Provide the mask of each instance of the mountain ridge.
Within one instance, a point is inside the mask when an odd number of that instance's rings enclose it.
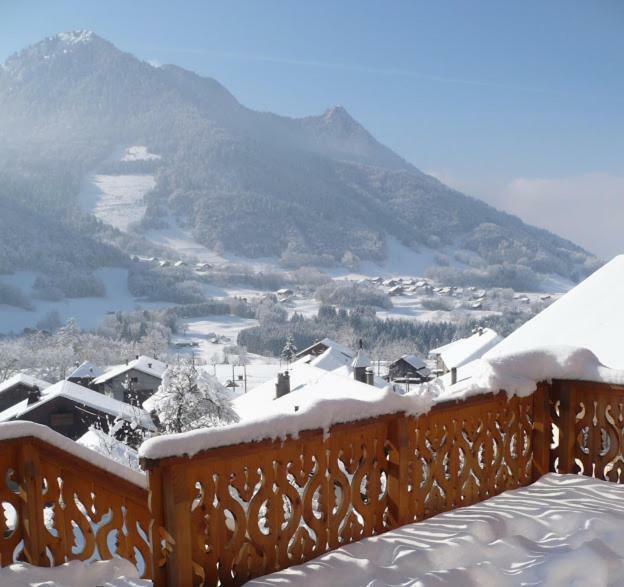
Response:
[[[292,118],[246,108],[219,82],[174,65],[154,66],[122,51],[93,32],[82,31],[52,36],[10,57],[0,70],[0,128],[15,139],[16,157],[27,160],[36,146],[37,155],[60,160],[61,167],[74,177],[97,165],[118,144],[145,144],[163,158],[155,173],[157,186],[147,197],[146,229],[172,214],[200,243],[250,257],[279,256],[287,266],[340,263],[344,258],[382,260],[389,235],[412,248],[427,247],[466,254],[462,265],[473,270],[490,271],[493,266],[524,272],[556,273],[576,280],[594,268],[597,260],[579,246],[452,189],[412,165],[380,142],[342,106],[334,106],[317,115]],[[67,205],[75,205],[75,194],[67,194]]]

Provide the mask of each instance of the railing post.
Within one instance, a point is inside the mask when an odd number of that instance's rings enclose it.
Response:
[[[557,382],[553,385],[560,385],[560,409],[559,450],[559,457],[558,466],[559,472],[564,474],[575,473],[575,464],[574,453],[576,441],[576,388],[573,382]]]
[[[23,526],[24,550],[25,557],[33,566],[49,566],[45,548],[46,543],[45,538],[43,491],[43,479],[41,473],[39,454],[37,448],[31,440],[26,440],[20,445],[18,464],[21,489],[20,496],[22,501],[21,514],[21,522]]]
[[[192,536],[191,523],[192,489],[189,477],[189,465],[183,462],[171,465],[161,472],[163,483],[163,495],[165,527],[174,540],[173,550],[167,558],[166,568],[167,586],[193,586]]]
[[[552,438],[552,430],[550,412],[550,400],[551,384],[543,382],[538,384],[538,388],[533,395],[533,424],[531,444],[532,448],[532,481],[535,481],[550,471],[550,454]]]
[[[151,567],[151,573],[154,587],[167,587],[166,567],[166,563],[169,556],[169,549],[163,551],[161,544],[165,530],[165,522],[163,492],[162,468],[157,463],[154,467],[147,470],[149,497],[149,509],[152,516],[152,521],[149,534],[150,544],[152,550]]]
[[[410,522],[409,515],[409,437],[408,439],[410,417],[401,412],[388,421],[388,440],[391,446],[388,465],[388,505],[391,518],[397,527]]]

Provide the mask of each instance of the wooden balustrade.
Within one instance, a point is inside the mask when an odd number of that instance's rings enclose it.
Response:
[[[37,438],[27,437],[5,440],[0,443],[0,505],[5,505],[5,512],[0,512],[0,566],[6,566],[17,560],[24,560],[38,566],[55,566],[71,560],[109,559],[115,556],[126,558],[145,571],[144,577],[151,577],[152,559],[149,536],[152,517],[149,511],[147,490]]]
[[[249,579],[306,561],[332,549],[453,508],[475,503],[506,490],[532,482],[533,404],[541,395],[508,400],[504,392],[435,406],[429,413],[415,418],[399,414],[335,426],[326,435],[320,430],[303,432],[298,438],[237,445],[206,451],[191,458],[172,458],[146,464],[149,470],[158,471],[160,487],[150,480],[151,491],[162,494],[160,517],[175,543],[175,556],[168,561],[162,585],[240,585]]]
[[[19,558],[40,565],[55,565],[73,559],[87,560],[122,556],[145,568],[144,576],[153,578],[156,586],[239,585],[252,578],[303,562],[348,543],[455,508],[474,504],[509,489],[526,485],[548,471],[575,472],[624,483],[624,387],[572,381],[556,381],[551,385],[542,384],[532,396],[508,400],[504,392],[435,405],[429,413],[414,417],[398,414],[333,426],[326,434],[321,430],[306,430],[297,437],[209,449],[190,458],[178,457],[146,462],[149,491],[34,437],[0,441],[0,501],[13,512],[16,522],[9,524],[0,514],[0,566]]]

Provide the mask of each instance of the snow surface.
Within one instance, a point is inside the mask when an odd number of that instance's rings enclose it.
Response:
[[[537,344],[545,346],[560,345],[570,345],[591,350],[604,365],[624,370],[624,352],[622,352],[622,332],[624,332],[624,312],[622,308],[624,301],[624,255],[615,258],[528,322],[523,325],[490,351],[486,356],[491,357],[513,353],[532,348]]]
[[[368,538],[327,553],[311,561],[249,582],[248,587],[275,585],[317,587],[332,585],[344,587],[380,586],[458,587],[540,585],[553,587],[621,585],[624,572],[624,486],[583,476],[547,474],[531,486],[507,492],[478,504],[444,513],[422,522],[411,524],[376,537]]]
[[[95,271],[95,275],[106,285],[106,293],[105,297],[71,298],[58,301],[48,301],[32,299],[34,311],[27,310],[0,304],[0,333],[19,333],[25,328],[32,328],[51,311],[58,311],[62,323],[73,317],[82,329],[95,329],[107,315],[120,311],[129,311],[143,309],[157,309],[174,305],[166,302],[147,302],[133,296],[128,289],[128,270],[121,268],[103,268]],[[15,286],[31,297],[33,286],[37,276],[36,272],[22,271],[11,275],[0,275],[0,282]]]
[[[5,440],[18,438],[33,437],[37,438],[73,455],[89,462],[101,469],[141,487],[147,488],[146,476],[141,472],[135,471],[95,452],[54,431],[47,426],[25,421],[0,423],[0,440]]]
[[[431,350],[429,354],[433,356],[439,355],[448,369],[455,367],[459,367],[481,357],[489,350],[503,340],[493,329],[485,328],[468,337],[460,339],[443,346]]]
[[[142,220],[146,209],[144,201],[144,195],[154,188],[156,184],[154,176],[150,174],[116,175],[88,174],[81,187],[80,199],[83,207],[105,223],[109,224],[122,231],[127,232],[135,225]]]
[[[121,161],[148,161],[161,160],[162,156],[149,152],[146,146],[137,145],[126,148],[121,158]]]
[[[130,562],[124,559],[112,559],[112,560],[92,562],[72,561],[59,566],[50,568],[33,566],[27,563],[17,563],[4,568],[0,568],[0,586],[5,587],[152,587],[152,581],[139,579],[135,568]]]

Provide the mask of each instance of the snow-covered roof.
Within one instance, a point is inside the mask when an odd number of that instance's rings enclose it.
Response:
[[[141,372],[161,379],[164,373],[167,368],[167,364],[156,359],[142,355],[136,359],[125,364],[115,366],[107,370],[92,382],[96,385],[102,384],[131,370],[136,370]]]
[[[359,349],[356,356],[353,361],[351,365],[354,369],[357,368],[365,368],[370,366],[370,359],[367,353],[363,349]]]
[[[498,344],[502,339],[495,331],[489,328],[484,328],[469,337],[460,339],[443,346],[430,350],[430,355],[434,356],[439,355],[448,369],[461,366],[483,356],[488,351]]]
[[[38,407],[58,397],[66,398],[84,406],[107,414],[114,417],[120,417],[129,421],[138,418],[142,426],[147,429],[153,429],[153,423],[149,415],[143,409],[135,407],[98,392],[72,382],[62,380],[44,390],[39,400],[29,404],[28,398],[0,412],[0,423],[18,419]]]
[[[406,362],[415,369],[419,371],[428,371],[425,363],[423,359],[413,354],[406,354],[401,357],[397,361],[402,360]]]
[[[0,383],[0,394],[5,391],[10,389],[17,385],[23,385],[32,388],[37,387],[41,390],[47,388],[51,385],[49,382],[21,373],[19,373]]]
[[[266,382],[245,394],[238,396],[232,403],[241,420],[264,417],[281,412],[294,413],[294,406],[299,406],[300,411],[307,405],[324,397],[335,399],[362,398],[368,398],[371,393],[380,391],[378,387],[365,384],[355,380],[348,365],[342,364],[331,370],[301,362],[293,364],[290,373],[290,380],[291,392],[275,400],[275,379]],[[317,358],[322,359],[326,353],[331,353],[331,348]],[[387,382],[381,380],[382,385],[387,387]]]
[[[351,365],[352,357],[348,356],[342,352],[333,347],[328,347],[324,352],[319,355],[306,355],[296,361],[293,366],[301,363],[304,364],[308,364],[328,371],[332,371],[346,365]]]
[[[309,351],[318,345],[321,344],[329,348],[332,348],[336,350],[350,358],[354,358],[354,352],[350,349],[342,345],[331,339],[326,337],[321,340],[316,342],[298,353],[298,356],[301,357],[305,356]]]
[[[615,258],[519,328],[487,353],[486,357],[493,357],[529,349],[539,346],[570,345],[591,350],[604,365],[614,368],[624,369],[624,347],[622,343],[622,334],[624,330],[624,254]]]
[[[102,368],[99,367],[88,361],[85,361],[75,369],[66,379],[79,378],[95,378],[101,375],[103,372]]]

